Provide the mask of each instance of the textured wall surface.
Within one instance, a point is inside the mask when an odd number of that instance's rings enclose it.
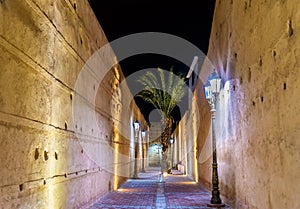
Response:
[[[175,136],[176,138],[174,148],[174,163],[181,163],[181,168],[190,178],[196,181],[200,181],[209,187],[211,180],[210,176],[211,170],[211,163],[209,160],[212,154],[211,145],[211,136],[210,127],[211,119],[209,107],[204,95],[202,79],[197,79],[193,87],[193,92],[188,92],[191,94],[188,109],[184,114],[175,132]],[[203,66],[195,66],[194,73],[200,77],[205,77],[201,70],[209,72],[211,69],[211,63],[206,59],[204,61],[206,69],[201,69]],[[195,78],[191,77],[190,81]]]
[[[299,173],[300,167],[300,133],[299,129],[300,119],[300,98],[299,94],[300,80],[300,9],[300,2],[296,0],[246,0],[242,1],[230,0],[217,0],[208,56],[223,80],[224,87],[219,97],[217,108],[216,128],[219,169],[219,176],[221,193],[226,196],[235,208],[267,209],[276,208],[300,208],[299,194],[300,190],[300,177]],[[199,172],[202,179],[210,179],[206,175]]]
[[[125,88],[116,94],[117,87],[124,78],[112,51],[98,55],[100,59],[116,64],[109,72],[99,76],[96,72],[106,72],[96,63],[91,63],[90,58],[100,47],[107,43],[106,37],[86,0],[64,0],[60,1],[48,0],[5,0],[0,2],[0,143],[1,150],[0,159],[1,176],[0,181],[0,208],[77,208],[87,206],[107,192],[118,187],[133,171],[133,153],[132,120],[136,118],[142,120],[139,111],[134,105],[122,112],[122,97],[131,98],[129,91]],[[85,74],[81,74],[85,66],[88,66]],[[120,153],[127,157],[120,160]],[[98,147],[102,150],[94,149]]]

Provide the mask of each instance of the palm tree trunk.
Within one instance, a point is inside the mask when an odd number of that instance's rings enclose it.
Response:
[[[165,119],[164,124],[166,125],[164,130],[162,134],[161,135],[161,143],[162,147],[161,158],[161,178],[163,178],[163,175],[165,171],[167,171],[168,168],[167,163],[167,152],[170,142],[171,133],[172,129],[172,119],[173,118],[169,117]]]

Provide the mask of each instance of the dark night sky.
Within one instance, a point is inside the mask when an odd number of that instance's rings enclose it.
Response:
[[[155,0],[149,1],[132,0],[118,1],[109,0],[103,6],[103,1],[97,0],[89,0],[91,6],[106,36],[110,42],[121,37],[135,33],[146,32],[162,32],[178,36],[190,42],[200,49],[205,54],[207,53],[213,15],[214,10],[215,0],[207,0],[193,1],[189,0],[183,1],[159,1]],[[189,67],[174,59],[166,56],[154,54],[140,54],[124,59],[126,60],[119,61],[125,77],[139,70],[147,68],[155,68],[159,67],[168,70],[173,66],[174,72],[188,72]],[[151,111],[151,107],[147,107],[142,101],[135,100],[141,108],[145,116]]]

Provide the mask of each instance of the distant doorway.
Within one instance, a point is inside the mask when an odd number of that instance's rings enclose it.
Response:
[[[160,166],[161,154],[161,145],[157,143],[152,143],[154,144],[151,144],[148,150],[149,164],[150,167],[158,167]]]

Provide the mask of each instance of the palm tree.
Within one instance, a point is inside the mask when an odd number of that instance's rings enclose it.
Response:
[[[162,148],[162,165],[161,163],[162,172],[164,171],[166,156],[166,152],[170,143],[170,139],[171,135],[172,127],[174,120],[172,116],[172,112],[185,95],[185,88],[186,84],[183,76],[178,76],[174,74],[172,68],[169,72],[160,68],[157,68],[157,73],[149,71],[142,76],[137,81],[145,88],[140,93],[135,96],[140,97],[145,101],[153,105],[157,109],[161,110],[161,121],[165,128],[164,129],[160,137],[160,141]]]

